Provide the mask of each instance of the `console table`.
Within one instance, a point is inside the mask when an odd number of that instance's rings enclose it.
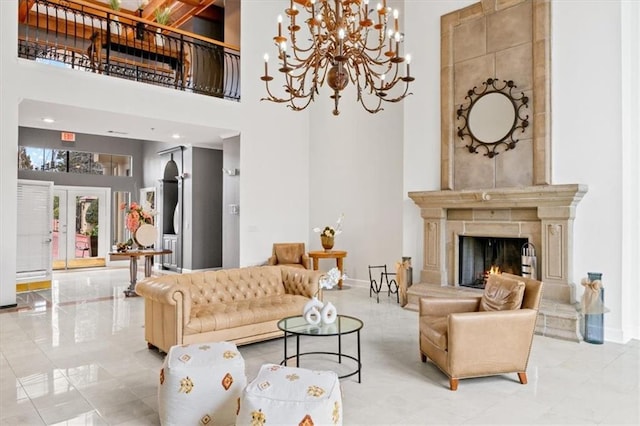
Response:
[[[153,256],[157,255],[172,254],[171,250],[142,249],[144,250],[132,250],[124,252],[109,252],[110,260],[119,260],[124,257],[128,257],[130,262],[129,269],[130,267],[130,284],[128,288],[124,290],[125,297],[138,296],[135,292],[135,285],[137,281],[137,264],[138,258],[144,256],[145,258],[145,266],[144,271],[145,277],[150,277],[151,275]]]
[[[318,270],[319,263],[319,259],[323,259],[332,258],[336,259],[337,268],[338,268],[340,272],[340,276],[344,275],[343,274],[343,260],[347,255],[347,251],[331,250],[325,250],[321,251],[312,251],[308,252],[308,256],[313,259],[313,270]],[[342,290],[342,279],[340,279],[338,283],[338,288]]]

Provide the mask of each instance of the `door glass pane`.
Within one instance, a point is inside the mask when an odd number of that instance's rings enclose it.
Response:
[[[75,245],[75,258],[97,257],[99,221],[99,201],[97,196],[76,196]]]

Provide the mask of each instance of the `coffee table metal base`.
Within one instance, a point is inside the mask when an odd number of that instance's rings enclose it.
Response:
[[[300,334],[285,332],[283,342],[284,340],[284,358],[280,365],[287,365],[287,361],[294,359],[296,360],[296,367],[300,367],[300,357],[310,355],[332,355],[338,357],[338,363],[342,364],[342,358],[347,358],[356,362],[357,368],[353,371],[338,377],[341,379],[353,376],[357,374],[358,376],[358,383],[361,383],[361,369],[362,365],[360,359],[361,352],[360,345],[360,331],[356,330],[357,342],[357,356],[349,355],[342,353],[341,335],[338,335],[338,352],[312,351],[314,352],[300,352]],[[295,355],[288,356],[287,342],[289,337],[295,335],[296,339],[296,350]],[[322,336],[326,338],[330,336]]]

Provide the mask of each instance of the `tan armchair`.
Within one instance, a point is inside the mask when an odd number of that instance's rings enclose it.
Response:
[[[509,274],[489,275],[483,296],[454,298],[430,297],[421,298],[419,304],[419,343],[422,361],[426,362],[428,357],[450,378],[450,390],[457,391],[458,379],[496,375],[517,372],[521,384],[527,384],[526,370],[529,358],[542,291],[542,282]]]
[[[309,259],[305,249],[305,243],[274,243],[273,246],[272,256],[268,260],[268,265],[282,265],[300,267],[300,268],[309,269]]]

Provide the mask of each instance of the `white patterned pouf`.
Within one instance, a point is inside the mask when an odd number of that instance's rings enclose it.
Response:
[[[240,396],[247,382],[244,361],[235,344],[227,342],[217,342],[172,346],[167,355],[160,373],[160,383],[158,391],[159,412],[161,424],[166,425],[231,425],[235,424]]]
[[[340,383],[337,374],[332,371],[314,371],[302,368],[286,367],[273,364],[265,364],[261,368],[256,378],[247,386],[242,394],[237,422],[240,426],[299,425],[305,426],[318,425],[342,425],[342,404]]]

